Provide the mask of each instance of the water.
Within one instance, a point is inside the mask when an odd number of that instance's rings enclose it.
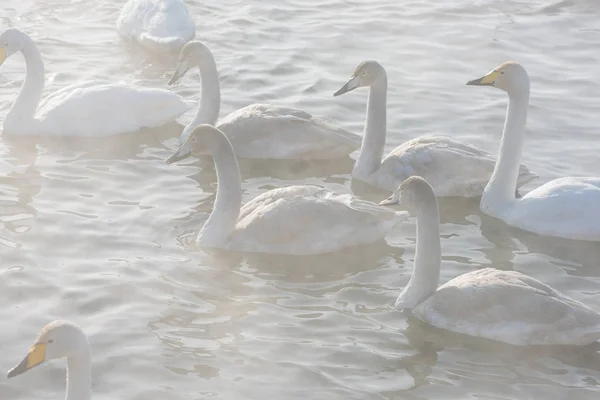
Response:
[[[99,141],[0,139],[0,246],[3,262],[0,272],[0,353],[0,371],[19,362],[42,326],[57,317],[73,320],[86,329],[93,349],[93,399],[261,399],[596,399],[600,380],[600,358],[595,345],[581,349],[519,349],[441,332],[408,320],[391,306],[409,278],[414,254],[414,220],[380,244],[328,256],[297,258],[206,252],[193,247],[193,237],[211,210],[217,181],[213,171],[194,160],[170,166],[163,162],[176,146],[180,125]],[[213,49],[222,79],[222,116],[251,102],[262,101],[298,107],[361,133],[367,92],[363,89],[337,98],[331,97],[362,59],[376,59],[387,68],[389,79],[388,150],[408,139],[427,132],[444,132],[493,152],[497,151],[507,98],[498,90],[464,86],[465,81],[479,77],[501,62],[514,58],[527,67],[533,83],[524,160],[540,177],[525,189],[563,175],[597,175],[600,169],[597,147],[599,131],[599,10],[595,0],[547,1],[478,0],[345,2],[332,0],[238,1],[193,1],[188,5],[198,24],[197,36]],[[0,9],[0,29],[14,25],[33,35],[46,62],[47,93],[80,80],[99,78],[124,81],[164,88],[176,62],[176,56],[151,56],[119,39],[114,28],[121,1],[4,0]],[[476,200],[446,200],[440,203],[442,220],[443,282],[461,273],[488,266],[522,271],[600,310],[600,246],[539,237],[510,228],[479,213]],[[302,181],[350,191],[350,162],[332,165],[306,166],[243,165],[244,201],[271,188]],[[53,362],[0,386],[0,399],[59,399],[64,392],[64,364]],[[25,64],[17,55],[0,67],[0,119],[4,116],[22,81]],[[198,76],[190,73],[175,90],[194,105],[199,95]],[[381,193],[371,192],[366,197],[381,200]],[[190,121],[193,111],[181,118]]]

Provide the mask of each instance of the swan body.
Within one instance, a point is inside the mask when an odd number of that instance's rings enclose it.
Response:
[[[301,110],[268,104],[252,104],[235,111],[218,122],[220,106],[220,87],[218,73],[214,56],[207,46],[197,40],[186,44],[182,50],[177,68],[169,84],[175,83],[190,69],[195,66],[199,67],[202,84],[202,95],[199,108],[195,119],[185,127],[180,137],[180,146],[184,143],[197,125],[202,124],[214,125],[224,132],[232,144],[238,157],[253,159],[282,159],[293,160],[330,159],[346,157],[360,147],[361,140],[359,136]]]
[[[4,132],[9,134],[24,135],[71,136],[105,136],[136,131],[142,128],[150,128],[160,126],[171,121],[187,110],[187,106],[180,97],[167,90],[141,87],[99,80],[84,82],[62,88],[40,102],[44,84],[44,68],[39,51],[33,40],[25,33],[15,28],[10,28],[0,33],[0,65],[9,56],[19,51],[23,54],[28,68],[25,81],[13,106],[6,116],[3,125]]]
[[[366,86],[370,87],[366,121],[361,150],[352,172],[354,178],[361,180],[381,189],[392,192],[407,178],[414,175],[423,177],[433,186],[438,197],[475,197],[481,195],[493,171],[495,160],[491,154],[471,145],[462,143],[444,136],[426,135],[408,141],[395,148],[387,156],[383,157],[386,135],[386,117],[387,75],[384,68],[375,61],[363,61],[356,69],[352,76],[333,96],[338,96],[360,87]],[[537,177],[525,165],[521,165],[519,176],[519,187]]]
[[[509,104],[500,149],[494,171],[481,199],[480,207],[484,213],[504,221],[510,225],[536,234],[577,240],[600,241],[600,177],[566,177],[551,181],[531,191],[517,200],[514,195],[516,176],[515,166],[520,162],[523,148],[529,98],[530,82],[526,70],[517,62],[505,62],[483,77],[469,82],[468,85],[493,86],[508,92]]]
[[[196,127],[187,140],[166,162],[170,163],[191,155],[208,154],[213,157],[217,173],[218,189],[213,211],[198,235],[197,244],[201,246],[224,248],[241,251],[298,255],[322,254],[336,251],[344,247],[370,243],[383,239],[389,231],[406,218],[406,212],[396,212],[348,194],[340,194],[313,185],[298,185],[266,191],[241,207],[241,187],[239,167],[231,144],[223,132],[210,125],[203,124]]]
[[[585,345],[600,340],[600,314],[589,307],[528,276],[516,271],[504,271],[487,268],[463,274],[438,287],[440,273],[441,255],[439,233],[439,212],[436,198],[431,186],[422,177],[412,177],[403,182],[393,196],[383,201],[382,204],[401,203],[417,211],[417,246],[412,278],[396,300],[396,308],[410,311],[415,317],[433,326],[462,334],[494,340],[518,346],[533,345]]]
[[[47,324],[42,330],[25,358],[16,366],[8,372],[7,377],[11,378],[23,374],[38,365],[52,359],[67,358],[67,373],[66,400],[89,400],[91,396],[91,355],[88,340],[81,328],[71,322],[58,320]]]
[[[183,0],[129,0],[124,5],[116,22],[117,30],[124,38],[137,42],[146,48],[155,51],[167,51],[180,48],[195,37],[195,25]]]

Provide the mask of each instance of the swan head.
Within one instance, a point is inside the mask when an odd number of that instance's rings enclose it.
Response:
[[[366,60],[359,64],[350,78],[340,89],[333,94],[333,96],[338,96],[360,87],[369,87],[374,83],[386,78],[387,76],[384,67],[376,61],[372,60]]]
[[[433,203],[437,202],[434,190],[428,182],[423,178],[419,176],[411,176],[403,181],[392,195],[378,204],[383,205],[392,205],[397,204],[401,205],[404,209],[412,211],[416,210],[425,203]]]
[[[16,366],[9,371],[7,375],[8,378],[17,376],[51,359],[67,358],[71,358],[89,354],[89,346],[84,332],[76,325],[67,321],[55,321],[46,325],[41,331],[25,358]]]
[[[8,28],[0,33],[0,65],[2,65],[5,60],[13,54],[21,50],[22,44],[22,40],[25,35],[22,31],[16,28]]]
[[[211,51],[206,45],[199,41],[190,41],[184,45],[180,53],[180,55],[176,69],[169,81],[168,84],[171,85],[179,81],[185,74],[190,69],[194,66],[200,66],[205,62],[214,62],[214,58]]]
[[[466,83],[467,85],[482,86],[492,86],[500,89],[508,93],[513,93],[521,91],[525,88],[529,89],[529,77],[525,68],[518,63],[513,61],[508,61],[499,65],[487,74],[480,78],[469,81]]]
[[[166,161],[167,164],[182,160],[190,156],[205,155],[213,155],[221,152],[224,146],[228,146],[232,148],[231,144],[223,132],[214,126],[207,124],[201,124],[194,128],[194,129],[183,144]]]

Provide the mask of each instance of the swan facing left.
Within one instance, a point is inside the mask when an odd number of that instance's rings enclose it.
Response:
[[[188,109],[181,97],[165,89],[147,88],[120,83],[95,80],[67,86],[51,94],[40,102],[44,86],[44,65],[39,51],[33,39],[26,33],[16,28],[9,28],[0,33],[0,66],[9,57],[18,52],[22,52],[26,65],[26,74],[24,82],[14,104],[5,117],[3,125],[3,132],[8,134],[23,135],[82,136],[107,136],[115,134],[133,132],[143,128],[157,127],[172,121]]]
[[[11,378],[20,375],[45,362],[54,359],[66,358],[67,364],[67,371],[66,400],[89,400],[91,396],[91,356],[89,344],[86,336],[80,327],[71,322],[58,320],[47,324],[41,331],[25,358],[17,365],[8,372],[7,377]]]
[[[314,185],[298,185],[270,190],[241,205],[242,197],[240,171],[232,144],[222,131],[210,125],[202,124],[195,128],[184,143],[166,162],[171,163],[191,155],[210,155],[213,159],[217,175],[218,187],[213,210],[197,236],[197,245],[205,247],[225,248],[238,251],[298,255],[307,255],[333,252],[345,247],[371,243],[383,239],[388,232],[406,218],[407,213],[394,211],[349,194],[341,194]]]
[[[459,276],[438,287],[440,275],[441,257],[441,246],[439,232],[439,216],[438,203],[433,189],[429,183],[421,177],[414,176],[405,180],[391,197],[381,202],[382,205],[399,204],[417,213],[417,241],[412,275],[407,285],[395,301],[396,308],[409,311],[418,319],[439,328],[462,334],[494,340],[518,346],[533,345],[585,345],[600,340],[600,313],[533,278],[516,271],[506,271],[489,268],[469,272]]]
[[[359,148],[361,141],[359,136],[299,109],[268,104],[251,104],[235,111],[218,121],[221,99],[219,76],[215,59],[210,49],[203,43],[196,40],[188,43],[182,48],[177,68],[168,84],[173,84],[180,80],[190,69],[197,67],[200,73],[202,87],[200,102],[196,117],[183,130],[180,137],[180,144],[184,143],[196,125],[207,124],[217,126],[228,137],[234,148],[237,157],[251,159],[308,160],[322,160],[348,157],[353,152]]]

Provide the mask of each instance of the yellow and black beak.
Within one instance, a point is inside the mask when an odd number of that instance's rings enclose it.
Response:
[[[46,343],[38,343],[31,347],[27,356],[16,366],[9,371],[7,375],[7,378],[15,377],[25,372],[42,363],[46,360]]]
[[[6,59],[7,57],[8,56],[6,47],[0,47],[0,64],[1,66]]]
[[[480,78],[472,80],[467,82],[466,85],[485,86],[494,86],[495,82],[497,78],[500,74],[500,72],[496,70],[491,71],[491,72]]]

